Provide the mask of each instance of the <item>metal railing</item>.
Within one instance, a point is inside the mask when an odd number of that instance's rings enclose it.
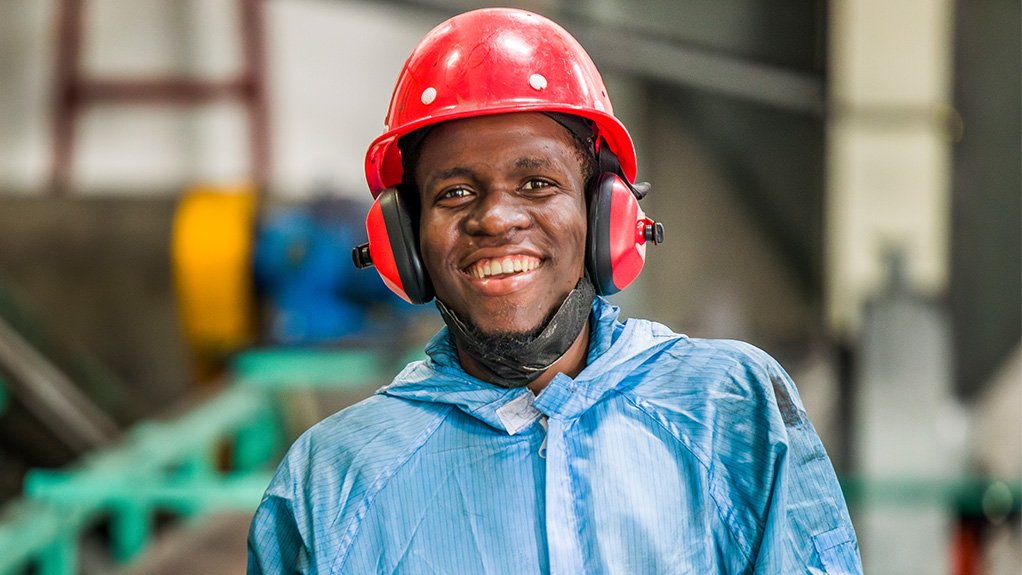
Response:
[[[32,469],[26,477],[23,497],[0,509],[0,574],[19,573],[33,566],[39,575],[69,575],[77,572],[79,544],[83,533],[104,520],[109,522],[110,553],[121,564],[132,562],[152,542],[154,517],[157,510],[185,517],[225,510],[254,511],[272,475],[270,469],[286,446],[277,400],[280,392],[315,389],[347,391],[365,390],[393,374],[392,366],[372,351],[265,350],[242,353],[234,360],[232,381],[216,395],[177,417],[160,421],[147,421],[130,428],[119,443],[86,456],[70,469]]]

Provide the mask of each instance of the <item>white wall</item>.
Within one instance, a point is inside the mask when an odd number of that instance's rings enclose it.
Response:
[[[48,115],[47,104],[51,54],[51,43],[52,0],[33,1],[29,0],[8,0],[0,3],[0,190],[25,189],[39,184],[46,162],[49,139],[46,132]]]
[[[399,72],[407,57],[424,34],[439,22],[434,15],[367,2],[300,0],[278,0],[270,3],[269,13],[271,55],[270,70],[274,101],[273,127],[276,139],[275,180],[283,192],[302,194],[322,178],[362,193],[366,188],[363,166],[365,152],[371,140],[382,133],[388,103]]]
[[[267,73],[271,98],[272,160],[271,187],[283,196],[305,196],[323,181],[356,195],[365,191],[361,160],[370,141],[381,132],[391,89],[404,60],[422,35],[437,23],[433,16],[371,3],[339,0],[269,0],[266,5]],[[93,106],[78,123],[72,181],[78,194],[168,194],[196,180],[231,181],[245,177],[248,169],[247,124],[241,107],[226,102],[189,108],[140,106]],[[87,73],[139,77],[181,74],[220,79],[239,69],[241,58],[234,0],[87,0],[84,58]],[[43,194],[49,177],[56,0],[5,0],[0,6],[0,193]]]
[[[858,328],[865,300],[882,289],[890,251],[902,254],[910,287],[919,294],[938,297],[946,293],[948,281],[951,155],[955,114],[951,107],[953,3],[948,0],[911,0],[900,2],[877,0],[842,0],[833,2],[830,11],[829,98],[826,219],[827,223],[827,316],[833,330],[851,336]]]

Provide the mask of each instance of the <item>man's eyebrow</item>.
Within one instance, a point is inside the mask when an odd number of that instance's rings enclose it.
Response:
[[[455,166],[436,173],[430,178],[428,183],[444,180],[457,177],[470,177],[474,173],[469,168],[461,166]]]
[[[536,169],[549,167],[553,164],[546,158],[540,157],[521,157],[515,160],[515,168],[520,169]]]

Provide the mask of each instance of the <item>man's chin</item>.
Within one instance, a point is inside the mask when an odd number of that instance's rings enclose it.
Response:
[[[529,342],[542,332],[546,322],[542,322],[530,329],[517,331],[504,329],[487,329],[479,326],[469,318],[465,318],[465,322],[475,337],[482,341],[489,342],[495,345],[521,345]]]
[[[546,302],[547,309],[537,309],[537,305],[518,302],[503,302],[500,306],[471,305],[464,302],[458,307],[468,307],[464,310],[456,310],[445,304],[449,311],[453,311],[464,326],[466,332],[479,342],[504,349],[527,344],[543,333],[565,299],[561,297],[560,301]]]
[[[525,310],[533,306],[506,305],[489,313],[481,306],[468,311],[454,310],[473,335],[487,339],[517,341],[527,341],[540,334],[552,318],[558,309],[558,305],[551,305],[549,310],[542,311],[534,309]]]

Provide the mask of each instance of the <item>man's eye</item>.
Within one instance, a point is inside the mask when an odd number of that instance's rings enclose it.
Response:
[[[471,191],[463,187],[456,187],[445,190],[438,195],[438,200],[459,199],[467,197],[471,195]]]
[[[524,183],[523,189],[528,190],[536,190],[541,189],[552,186],[552,183],[546,180],[540,179],[531,179]]]

